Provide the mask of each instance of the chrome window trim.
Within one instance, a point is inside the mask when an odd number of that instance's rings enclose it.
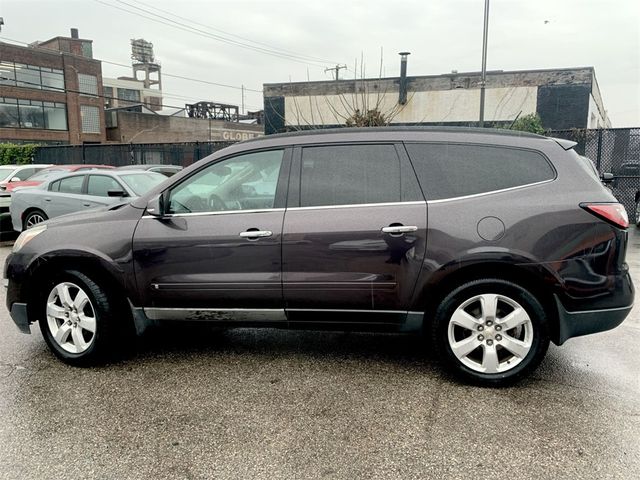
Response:
[[[336,205],[316,206],[294,207],[287,208],[288,211],[308,210],[327,209],[350,208],[376,207],[387,206],[414,205],[424,205],[428,202],[420,200],[422,201],[393,202],[374,203],[356,204],[346,204]]]
[[[427,200],[428,205],[432,204],[441,203],[458,200],[462,200],[500,193],[507,192],[540,185],[550,183],[556,180],[556,178],[546,180],[523,185],[520,185],[513,187],[474,194],[462,196],[454,197],[450,197],[441,199],[433,200]]]
[[[279,212],[284,212],[286,208],[273,208],[269,209],[258,209],[236,210],[215,211],[211,212],[193,212],[189,213],[169,214],[165,214],[161,216],[147,215],[143,215],[142,218],[145,219],[153,218],[154,219],[160,218],[183,217],[205,216],[220,215],[236,214],[245,213],[256,213]]]

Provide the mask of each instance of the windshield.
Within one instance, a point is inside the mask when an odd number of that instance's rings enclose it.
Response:
[[[48,169],[43,171],[42,171],[28,178],[28,181],[42,181],[55,175],[58,175],[62,173],[67,171],[63,169]]]
[[[8,179],[15,170],[15,167],[0,167],[0,181],[4,181],[4,180]]]
[[[121,175],[119,177],[136,195],[141,196],[168,178],[163,175],[152,172],[146,172],[144,173],[136,173]]]

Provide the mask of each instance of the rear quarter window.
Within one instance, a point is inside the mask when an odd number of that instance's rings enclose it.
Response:
[[[523,149],[495,146],[452,144],[405,144],[419,180],[427,199],[434,200],[459,197],[489,192],[555,179],[555,171],[546,158],[538,152]]]

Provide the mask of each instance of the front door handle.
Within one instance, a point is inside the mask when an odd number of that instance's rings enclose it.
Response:
[[[394,234],[401,234],[418,231],[418,226],[391,225],[391,226],[383,227],[382,230],[383,233]]]
[[[271,237],[274,233],[272,231],[264,230],[252,229],[248,229],[248,230],[240,233],[239,235],[241,238],[254,239],[267,237]]]
[[[88,207],[92,206],[91,205],[91,203],[85,202],[84,201],[83,206]]]

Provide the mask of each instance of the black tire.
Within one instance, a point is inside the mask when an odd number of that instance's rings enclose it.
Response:
[[[23,224],[23,231],[35,225],[30,225],[30,222],[34,219],[39,218],[43,219],[35,223],[36,224],[48,220],[48,216],[41,210],[37,209],[33,209],[24,217]]]
[[[117,301],[109,296],[107,291],[87,276],[79,271],[68,270],[60,273],[45,283],[40,300],[40,309],[39,322],[41,331],[48,346],[57,357],[68,364],[81,367],[96,365],[101,363],[113,356],[114,334],[119,320],[124,317],[118,315]],[[89,347],[81,353],[72,353],[64,349],[57,343],[49,326],[46,313],[48,297],[53,288],[64,282],[68,282],[78,286],[86,293],[94,312],[95,322],[95,330]]]
[[[527,376],[536,369],[546,354],[549,344],[549,333],[548,318],[543,307],[539,301],[531,292],[512,282],[499,279],[488,278],[472,281],[454,289],[442,301],[437,309],[432,326],[432,341],[437,354],[447,370],[466,382],[485,387],[500,387],[512,385]],[[497,294],[508,298],[518,303],[525,311],[530,319],[533,333],[529,351],[515,366],[505,371],[491,374],[479,372],[466,365],[454,354],[449,341],[449,323],[454,312],[468,300],[482,294]],[[478,352],[486,352],[483,344]],[[496,340],[495,348],[502,348]],[[483,332],[473,332],[470,337]],[[511,353],[504,349],[503,353]]]

